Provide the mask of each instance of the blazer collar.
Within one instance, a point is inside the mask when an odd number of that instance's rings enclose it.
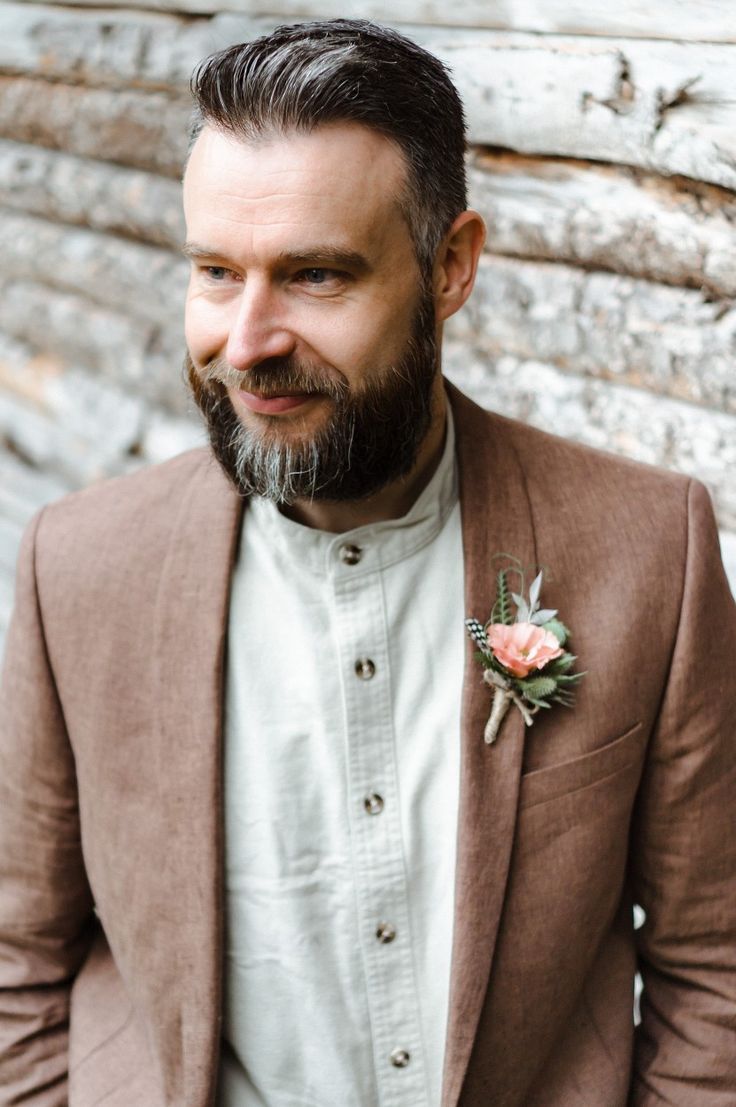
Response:
[[[458,1103],[488,985],[508,874],[515,827],[525,728],[519,711],[508,711],[494,745],[487,746],[482,738],[491,703],[491,695],[482,678],[472,643],[468,640],[464,675],[461,735],[461,765],[453,947],[442,1107],[454,1107]],[[492,559],[495,553],[508,553],[518,558],[525,567],[537,564],[537,553],[530,505],[521,464],[510,439],[505,420],[484,411],[451,386],[447,386],[456,424],[465,576],[465,615],[487,620],[495,598],[495,569]]]

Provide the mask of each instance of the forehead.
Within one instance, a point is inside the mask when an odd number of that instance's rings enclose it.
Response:
[[[249,142],[206,126],[192,148],[184,180],[184,204],[189,238],[199,238],[202,233],[229,236],[236,230],[261,242],[265,236],[290,239],[326,235],[351,247],[380,249],[387,237],[409,236],[398,203],[406,182],[406,164],[402,153],[393,141],[359,124],[329,124],[305,134],[268,135]]]

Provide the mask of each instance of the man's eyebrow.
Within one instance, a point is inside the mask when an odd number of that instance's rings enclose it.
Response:
[[[277,266],[288,266],[300,265],[312,267],[346,268],[358,273],[366,273],[371,267],[367,258],[358,252],[327,245],[318,245],[313,248],[301,249],[294,251],[281,251],[274,260]],[[193,242],[186,242],[182,248],[182,253],[189,259],[222,257],[221,251],[215,248]]]
[[[367,258],[358,252],[330,246],[319,245],[306,250],[282,251],[277,257],[276,262],[280,265],[301,265],[313,268],[346,268],[361,273],[367,272],[371,267]]]
[[[184,256],[192,259],[197,258],[213,257],[218,256],[219,252],[215,248],[202,245],[192,242],[185,242],[181,249]]]

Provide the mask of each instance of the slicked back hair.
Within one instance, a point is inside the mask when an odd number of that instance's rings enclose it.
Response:
[[[354,122],[368,127],[394,141],[403,154],[407,168],[406,190],[399,200],[424,280],[429,278],[440,243],[457,215],[467,207],[465,171],[465,123],[462,103],[445,67],[436,57],[398,33],[365,20],[336,19],[278,27],[273,33],[226,49],[207,58],[196,68],[190,84],[196,102],[191,127],[191,143],[206,124],[247,141],[297,132],[307,133],[323,124]]]

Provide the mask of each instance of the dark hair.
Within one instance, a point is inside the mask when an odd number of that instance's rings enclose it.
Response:
[[[457,215],[467,207],[465,172],[465,124],[462,103],[444,65],[435,56],[398,33],[365,20],[336,19],[278,27],[273,33],[226,49],[202,61],[193,74],[190,86],[196,102],[191,131],[192,142],[206,124],[249,140],[265,133],[307,132],[320,125],[335,122],[358,122],[395,141],[407,162],[407,186],[400,202],[424,277],[430,273],[439,244]]]

